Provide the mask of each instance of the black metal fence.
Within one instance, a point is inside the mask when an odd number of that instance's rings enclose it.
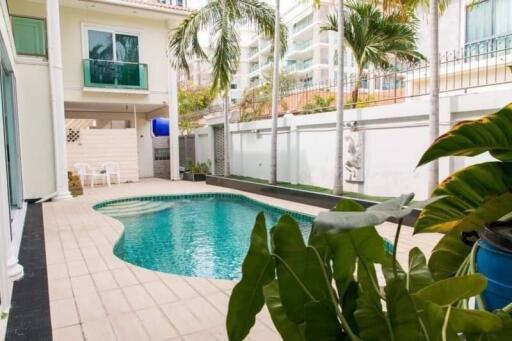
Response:
[[[473,88],[495,86],[512,82],[512,35],[508,35],[483,41],[467,44],[463,49],[445,53],[440,55],[440,92],[463,92]],[[346,108],[355,108],[404,102],[409,99],[428,95],[430,87],[430,66],[426,61],[414,64],[402,63],[397,64],[390,70],[385,71],[368,69],[363,71],[360,78],[350,77],[344,81],[344,102]],[[279,109],[279,115],[287,113],[298,114],[307,114],[335,110],[337,89],[335,80],[316,83],[306,82],[300,82],[281,90]],[[266,118],[270,117],[271,107],[271,87],[268,85],[256,86],[246,90],[240,101],[232,106],[230,110],[239,115],[235,119],[246,121]],[[210,113],[223,111],[221,107],[210,108]]]
[[[463,49],[440,54],[439,71],[440,92],[444,93],[449,92],[462,93],[474,88],[496,86],[512,82],[512,35],[504,36],[466,44]],[[344,102],[346,108],[358,108],[404,102],[409,99],[428,95],[430,91],[430,66],[426,61],[414,64],[398,63],[386,71],[371,69],[364,69],[359,79],[352,75],[346,77],[344,84]],[[287,89],[281,89],[279,113],[306,114],[335,110],[337,89],[336,75],[331,75],[332,80],[314,83],[309,79],[303,82],[298,81],[293,84],[287,84]],[[270,117],[272,101],[270,84],[263,84],[246,90],[240,100],[230,108],[233,121],[249,121]],[[222,106],[214,106],[198,115],[217,114],[222,113]]]

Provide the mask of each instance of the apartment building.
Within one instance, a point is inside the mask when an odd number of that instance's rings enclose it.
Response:
[[[289,6],[282,14],[282,19],[288,30],[288,48],[282,62],[283,70],[294,77],[297,81],[299,86],[307,87],[316,84],[325,83],[336,80],[336,66],[335,62],[337,34],[333,32],[321,32],[321,26],[326,23],[328,15],[335,12],[335,1],[322,1],[319,8],[315,8],[311,2],[297,1],[294,6]],[[264,81],[265,73],[269,72],[272,59],[271,42],[260,35],[255,34],[249,46],[250,54],[249,60],[250,64],[249,82],[251,87],[257,85]],[[346,64],[345,68],[346,78],[355,75],[355,65],[350,50],[346,48],[345,55]]]
[[[167,51],[169,31],[183,20],[189,13],[183,0],[44,0],[0,0],[0,96],[2,115],[0,122],[0,229],[0,297],[2,313],[9,311],[13,281],[23,276],[23,267],[18,262],[18,253],[27,201],[43,198],[57,200],[70,198],[68,187],[67,170],[73,170],[73,162],[89,156],[91,164],[110,158],[121,163],[122,181],[137,180],[142,177],[153,176],[153,154],[150,125],[153,117],[167,117],[171,120],[170,157],[172,179],[179,178],[177,111],[177,72],[169,65]],[[91,122],[80,140],[66,130],[68,122]],[[88,154],[76,153],[84,148],[92,140]],[[123,153],[114,150],[119,146],[125,148]]]
[[[255,34],[255,30],[249,26],[242,26],[238,28],[238,32],[240,39],[240,62],[238,72],[233,75],[230,91],[230,99],[232,104],[237,103],[242,96],[245,89],[249,87],[250,67],[250,59],[251,51],[249,46],[251,41]],[[189,75],[183,72],[180,73],[180,80],[190,81],[197,85],[204,86],[210,86],[212,81],[212,64],[208,61],[194,57],[189,66],[190,70]],[[200,41],[204,51],[211,58],[214,52],[210,42],[211,40],[208,32],[203,32]],[[221,103],[219,98],[215,103],[220,105]]]

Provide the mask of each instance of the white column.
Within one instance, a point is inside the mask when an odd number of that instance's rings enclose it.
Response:
[[[9,279],[8,271],[9,255],[11,241],[10,240],[10,207],[8,198],[8,194],[6,164],[6,157],[4,152],[4,148],[0,148],[0,296],[1,304],[0,308],[1,312],[8,312],[11,303],[12,283]],[[4,142],[4,131],[3,120],[0,120],[0,141]]]
[[[168,70],[168,102],[169,124],[169,128],[170,174],[171,180],[180,180],[179,167],[179,136],[178,103],[178,78],[177,71],[169,65]]]
[[[52,200],[61,200],[71,198],[68,186],[65,126],[64,96],[63,81],[63,71],[60,28],[59,0],[47,0],[46,5],[48,45],[49,76],[50,80],[51,100],[53,127],[54,158],[55,166],[56,195]]]

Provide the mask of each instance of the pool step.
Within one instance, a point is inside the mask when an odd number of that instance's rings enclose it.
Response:
[[[130,201],[128,202],[118,203],[99,208],[98,211],[102,213],[110,216],[115,218],[124,217],[158,212],[170,208],[173,204],[172,202],[150,201]]]

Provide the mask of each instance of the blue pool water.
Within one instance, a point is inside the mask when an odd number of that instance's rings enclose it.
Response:
[[[313,217],[283,210],[257,202],[240,195],[226,194],[201,194],[195,195],[133,198],[102,203],[95,206],[97,210],[121,221],[126,229],[114,248],[114,254],[125,261],[148,269],[189,276],[225,279],[235,279],[240,277],[241,264],[249,246],[250,234],[257,214],[263,210],[269,230],[282,214],[289,213],[298,221],[306,241]]]

